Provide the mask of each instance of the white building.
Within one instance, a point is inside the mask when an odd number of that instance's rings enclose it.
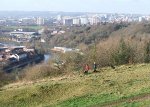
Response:
[[[62,21],[62,16],[60,15],[57,16],[57,21]]]
[[[89,19],[89,23],[92,25],[98,25],[96,24],[100,23],[100,18],[96,16],[91,17]]]
[[[44,19],[40,17],[38,18],[37,19],[36,24],[39,25],[44,25]]]
[[[81,23],[79,22],[81,22],[79,18],[74,18],[73,21],[73,25],[80,25]]]
[[[51,49],[51,51],[58,52],[66,53],[67,52],[79,52],[80,50],[79,49],[75,49],[63,47],[53,47],[55,48]]]
[[[81,21],[81,25],[86,25],[90,22],[89,21],[87,17],[81,17],[80,20]]]
[[[10,32],[10,36],[12,41],[21,42],[29,42],[29,41],[35,32]]]

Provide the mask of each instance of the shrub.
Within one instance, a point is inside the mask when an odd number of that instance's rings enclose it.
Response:
[[[17,76],[13,73],[10,73],[8,74],[4,72],[1,71],[0,74],[0,87],[1,87],[7,84],[14,82],[16,80],[15,76]]]
[[[126,45],[125,41],[122,39],[121,38],[119,46],[117,50],[112,56],[112,58],[113,58],[116,65],[127,64],[130,62],[133,62],[134,57],[134,53],[132,48],[128,45]]]
[[[65,70],[64,71],[64,72],[68,72],[69,71],[70,72],[75,71],[79,71],[83,68],[84,56],[79,53],[72,52],[68,52],[66,53],[61,56],[61,60],[63,60],[65,62],[61,69]]]
[[[146,42],[145,50],[145,54],[144,61],[145,63],[149,63],[150,61],[150,42],[148,42],[147,44]]]
[[[49,65],[44,64],[35,66],[31,67],[27,67],[24,71],[24,75],[23,73],[24,77],[23,79],[28,80],[35,80],[44,78],[49,77],[53,77],[57,76],[61,74],[61,72],[56,69],[52,68],[50,65]]]

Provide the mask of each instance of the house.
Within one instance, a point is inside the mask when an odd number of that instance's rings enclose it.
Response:
[[[59,52],[63,53],[70,52],[79,52],[80,50],[79,49],[75,49],[63,47],[55,47],[52,49],[50,49],[54,52]]]
[[[31,38],[35,33],[36,32],[24,32],[18,31],[20,32],[14,31],[16,32],[10,32],[10,34],[12,41],[21,42],[29,42],[29,41]]]

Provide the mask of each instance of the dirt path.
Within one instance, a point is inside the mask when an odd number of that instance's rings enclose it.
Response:
[[[150,100],[150,93],[147,93],[139,95],[133,97],[127,98],[125,98],[118,100],[110,102],[104,104],[92,106],[95,107],[110,107],[117,106],[117,105],[125,102],[129,103],[142,101],[146,100]]]

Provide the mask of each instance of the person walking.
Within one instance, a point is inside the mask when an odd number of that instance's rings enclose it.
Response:
[[[93,65],[93,69],[94,71],[92,72],[97,72],[97,65],[95,61]]]

